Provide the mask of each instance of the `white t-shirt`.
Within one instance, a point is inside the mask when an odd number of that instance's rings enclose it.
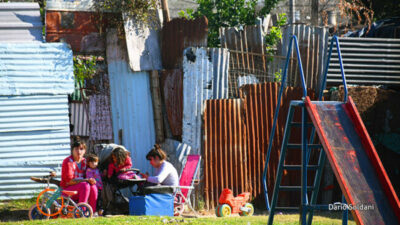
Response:
[[[147,179],[148,182],[164,185],[173,186],[179,186],[179,177],[177,171],[173,165],[167,161],[164,161],[159,168],[155,168],[155,175],[153,176],[149,176]]]

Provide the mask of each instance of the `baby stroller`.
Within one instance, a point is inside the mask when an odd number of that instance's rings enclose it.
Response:
[[[105,214],[129,214],[129,197],[139,194],[138,185],[145,182],[145,179],[132,179],[124,180],[118,179],[117,175],[114,174],[111,178],[103,177],[103,190],[101,194],[103,201],[102,205]],[[108,169],[108,165],[111,161],[111,154],[113,150],[117,148],[121,148],[126,151],[127,151],[124,146],[115,144],[102,144],[98,146],[101,149],[98,154],[99,160],[99,169],[102,174]],[[133,168],[129,170],[137,173],[141,172],[137,169]]]

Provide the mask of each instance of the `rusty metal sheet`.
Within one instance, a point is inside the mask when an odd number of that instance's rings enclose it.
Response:
[[[72,50],[75,52],[89,53],[104,52],[105,50],[105,46],[104,39],[99,33],[96,20],[98,20],[94,13],[88,12],[70,12],[50,11],[46,11],[46,42],[59,42],[63,41],[71,45]]]
[[[265,37],[264,28],[262,25],[253,25],[251,26],[245,26],[241,29],[235,28],[237,27],[221,28],[220,30],[221,46],[228,49],[233,50],[244,52],[248,52],[264,54],[264,35]]]
[[[290,39],[292,35],[296,35],[298,38],[302,64],[307,86],[309,88],[316,89],[318,94],[320,89],[321,76],[323,73],[323,69],[325,66],[325,58],[328,42],[329,33],[327,28],[323,27],[317,27],[306,25],[289,25],[284,28],[283,32],[282,45],[280,51],[280,55],[286,56]],[[297,71],[289,74],[287,81],[287,86],[301,86],[299,70],[294,69],[298,67],[297,62],[291,62],[289,66],[289,71]],[[291,57],[297,57],[293,50]]]
[[[240,99],[219,99],[217,100],[209,100],[205,101],[204,123],[204,149],[203,153],[204,165],[204,189],[206,208],[210,209],[216,206],[220,194],[224,188],[228,188],[232,189],[235,195],[248,190],[248,182],[249,178],[248,167],[246,137],[246,127],[244,122],[244,118],[241,114],[242,103]]]
[[[256,201],[262,204],[264,203],[262,180],[262,176],[269,142],[270,131],[272,130],[273,119],[280,87],[280,83],[272,82],[267,83],[246,85],[240,89],[242,98],[244,99],[247,133],[247,161],[250,190]],[[277,123],[277,127],[274,139],[269,163],[269,167],[267,177],[268,190],[273,190],[276,176],[279,157],[289,105],[291,100],[300,100],[302,96],[302,90],[298,87],[287,87],[284,91],[280,110]],[[285,205],[289,206],[299,202],[300,194],[287,192],[280,194],[280,205]],[[292,172],[283,175],[282,185],[300,185],[300,173]],[[290,151],[287,155],[285,164],[300,164],[300,151]],[[301,133],[301,129],[297,128],[291,132],[290,143],[300,143]],[[295,121],[301,121],[301,110],[296,110],[294,117]],[[315,97],[314,91],[308,90],[309,95],[313,100]]]
[[[173,135],[178,136],[182,136],[182,130],[183,108],[183,69],[175,69],[173,70],[165,70],[161,72],[161,81],[163,97],[169,124]]]
[[[177,69],[182,68],[183,54],[184,49],[188,47],[207,47],[207,42],[208,22],[207,18],[203,16],[194,20],[189,20],[182,18],[177,18],[165,23],[162,32],[162,63],[164,69]]]

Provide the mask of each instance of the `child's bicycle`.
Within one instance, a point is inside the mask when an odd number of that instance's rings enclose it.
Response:
[[[51,174],[42,178],[30,178],[37,182],[46,183],[47,187],[42,191],[39,194],[36,199],[36,203],[30,207],[28,215],[30,220],[45,219],[62,217],[60,218],[71,218],[92,217],[93,213],[91,206],[86,203],[80,203],[76,204],[70,197],[78,193],[75,191],[70,191],[62,190],[61,186],[56,189],[50,187],[50,183],[59,183],[57,182],[51,182],[55,175],[54,171],[49,173]]]

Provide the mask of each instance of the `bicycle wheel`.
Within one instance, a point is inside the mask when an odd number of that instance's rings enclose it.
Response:
[[[36,204],[35,204],[30,207],[28,214],[30,220],[40,220],[49,219],[50,216],[45,215],[40,212],[37,207]],[[46,214],[50,214],[50,210],[48,208],[42,207],[41,211],[45,212]]]
[[[62,196],[59,196],[57,199],[56,197],[52,203],[52,207],[56,202],[61,202],[60,206],[56,208],[58,209],[53,211],[55,211],[56,212],[51,212],[49,208],[48,210],[50,211],[43,211],[42,208],[46,208],[46,206],[47,202],[51,199],[57,190],[55,189],[54,189],[47,188],[42,191],[39,194],[36,200],[36,202],[37,210],[42,214],[46,216],[53,217],[54,217],[60,214],[64,206],[64,200]]]
[[[86,203],[78,203],[76,208],[74,210],[74,217],[76,218],[80,218],[84,217],[88,218],[92,217],[93,213],[93,211],[90,205]]]

